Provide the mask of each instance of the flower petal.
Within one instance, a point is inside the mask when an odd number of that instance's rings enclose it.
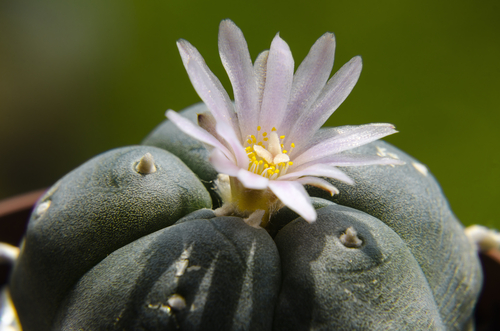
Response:
[[[382,123],[374,123],[376,124],[371,124],[356,126],[347,126],[336,128],[333,130],[328,130],[332,135],[332,137],[319,142],[315,145],[311,146],[306,150],[295,158],[294,159],[294,165],[298,165],[316,160],[350,149],[361,146],[386,136],[397,132],[392,124]]]
[[[333,178],[344,182],[353,185],[354,181],[343,172],[340,170],[332,166],[328,166],[323,164],[314,164],[297,171],[290,172],[283,176],[279,177],[279,180],[294,180],[300,177],[307,176],[312,176]]]
[[[341,68],[329,81],[309,110],[309,111],[302,113],[297,122],[301,125],[296,125],[288,138],[287,142],[292,142],[293,140],[302,141],[309,139],[324,123],[348,96],[357,82],[361,72],[362,66],[362,62],[361,57],[357,56],[352,59]],[[295,137],[301,137],[300,139]]]
[[[269,181],[269,187],[271,190],[283,204],[298,214],[308,222],[311,223],[315,221],[317,217],[317,214],[310,201],[310,198],[303,186],[299,182],[285,181]]]
[[[183,117],[172,110],[168,110],[166,113],[166,117],[174,123],[180,130],[194,138],[203,142],[209,145],[219,149],[234,163],[236,163],[236,160],[233,154],[228,150],[226,146],[209,133],[200,127],[196,125],[189,120]]]
[[[301,164],[295,163],[291,166],[289,171],[298,171],[314,164],[324,164],[330,166],[355,166],[378,165],[398,165],[403,164],[406,162],[397,159],[391,158],[386,158],[375,155],[349,154],[335,154],[320,159],[305,163]]]
[[[214,168],[217,172],[231,176],[236,177],[241,169],[225,156],[219,149],[215,148],[211,153],[209,159],[210,163],[214,166]]]
[[[224,121],[231,125],[239,136],[239,128],[236,113],[235,115],[233,105],[227,93],[218,79],[210,70],[198,50],[187,41],[182,39],[177,42],[178,48],[185,67],[192,84],[200,97],[214,116],[217,122]]]
[[[339,193],[338,189],[330,183],[327,181],[321,178],[315,177],[302,177],[295,180],[295,181],[300,183],[304,185],[309,185],[314,186],[329,192],[332,196]]]
[[[231,82],[233,89],[237,114],[242,138],[244,139],[250,132],[245,131],[256,129],[257,125],[259,110],[259,100],[257,86],[257,82],[254,76],[254,70],[246,42],[242,32],[231,20],[223,20],[220,25],[219,30],[219,51],[221,59]]]
[[[216,125],[217,123],[215,119],[210,111],[205,112],[197,114],[198,125],[209,133],[220,141],[222,141],[222,139],[218,134],[216,131]]]
[[[254,64],[254,68],[257,87],[258,91],[259,109],[259,115],[260,113],[260,107],[262,103],[263,96],[265,85],[266,80],[267,62],[269,54],[269,50],[265,50],[259,54]]]
[[[216,131],[220,137],[222,137],[231,147],[233,151],[234,156],[236,157],[237,165],[243,168],[248,168],[249,159],[245,150],[241,144],[235,133],[229,125],[225,122],[217,122],[216,127]]]
[[[259,121],[265,132],[270,132],[272,127],[278,128],[286,112],[292,86],[294,66],[294,61],[290,50],[286,42],[277,35],[272,42],[267,62],[266,80],[265,85]]]
[[[334,61],[335,45],[335,36],[331,33],[326,33],[318,39],[312,47],[305,59],[301,63],[294,75],[291,94],[291,98],[288,105],[288,110],[286,115],[280,128],[281,132],[288,132],[303,112],[308,110],[318,96],[325,85],[331,73]]]
[[[250,172],[244,169],[240,169],[237,175],[238,180],[240,181],[245,188],[258,190],[262,190],[267,188],[270,182],[267,178],[263,177],[252,172]]]

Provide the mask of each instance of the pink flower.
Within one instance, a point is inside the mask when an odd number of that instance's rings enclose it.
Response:
[[[294,75],[294,61],[287,43],[277,35],[273,40],[269,51],[263,51],[252,65],[247,45],[241,30],[231,20],[225,20],[220,23],[219,36],[219,50],[222,61],[231,81],[235,99],[233,103],[217,78],[209,69],[199,52],[187,41],[181,40],[177,43],[184,65],[195,89],[211,113],[199,114],[199,127],[170,109],[165,115],[187,134],[212,147],[210,161],[218,172],[229,176],[229,186],[222,194],[226,208],[231,213],[247,217],[260,209],[268,216],[279,207],[286,205],[309,222],[316,221],[316,212],[303,185],[314,185],[335,194],[339,191],[322,177],[332,178],[351,184],[355,183],[336,166],[359,166],[377,164],[400,164],[399,160],[363,155],[345,155],[340,152],[360,146],[396,132],[392,124],[370,124],[358,126],[347,126],[317,131],[347,97],[358,80],[362,66],[361,58],[357,56],[344,65],[332,78],[328,80],[333,66],[335,45],[334,34],[326,33],[318,39]]]

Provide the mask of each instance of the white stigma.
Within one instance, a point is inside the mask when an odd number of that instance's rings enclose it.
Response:
[[[277,133],[275,132],[277,131],[272,131],[269,138],[268,149],[270,153],[274,156],[281,154],[281,148],[279,138]]]
[[[249,145],[245,149],[247,153],[249,160],[248,170],[254,173],[273,180],[283,175],[287,172],[289,166],[293,164],[290,160],[289,152],[287,150],[283,150],[284,146],[282,143],[286,136],[279,136],[274,127],[269,135],[265,132],[261,133],[261,129],[260,125],[257,129],[257,135],[249,135],[245,143]],[[290,152],[296,146],[292,143],[290,146]]]
[[[273,162],[274,164],[278,164],[284,162],[288,162],[290,159],[288,155],[280,153],[274,157]]]
[[[273,157],[272,153],[267,150],[263,147],[259,145],[254,145],[253,148],[257,155],[258,156],[265,160],[268,163],[273,163]]]

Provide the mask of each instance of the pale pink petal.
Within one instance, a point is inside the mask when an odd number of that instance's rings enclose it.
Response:
[[[243,139],[249,134],[248,130],[256,130],[259,111],[257,82],[254,76],[254,70],[246,42],[242,32],[231,20],[223,20],[220,25],[219,32],[219,51],[222,62],[227,72],[233,88],[236,110],[240,127],[241,135]]]
[[[299,182],[285,181],[269,181],[269,187],[271,190],[283,204],[298,214],[308,222],[311,223],[315,221],[317,217],[317,214],[310,201],[310,198],[303,186]]]
[[[209,133],[220,141],[222,141],[222,139],[218,134],[216,131],[216,125],[217,123],[210,111],[205,111],[207,112],[197,114],[198,125]]]
[[[332,138],[340,134],[338,130],[339,128],[352,127],[357,127],[355,126],[344,126],[340,127],[330,127],[322,128],[316,132],[314,134],[308,141],[291,141],[296,144],[293,152],[294,156],[298,156],[313,146],[324,141]],[[288,144],[285,148],[289,146],[289,142]]]
[[[314,44],[306,57],[300,65],[294,75],[291,94],[291,98],[288,105],[288,110],[279,131],[288,132],[291,127],[295,124],[301,113],[307,111],[316,99],[325,85],[330,75],[334,63],[335,41],[335,36],[331,33],[325,33]]]
[[[348,96],[354,87],[360,75],[362,67],[361,57],[357,56],[352,59],[347,63],[331,78],[314,103],[307,112],[302,113],[297,122],[301,124],[293,127],[292,132],[289,136],[286,142],[290,141],[299,140],[304,141],[309,139],[324,123]]]
[[[336,128],[338,130],[328,130],[333,133],[332,137],[319,142],[315,145],[310,147],[302,153],[294,158],[294,164],[300,165],[300,164],[316,160],[347,150],[364,145],[371,142],[386,136],[397,132],[392,124],[380,123],[376,123],[374,124],[370,124],[358,126],[348,126]]]
[[[236,177],[241,169],[237,166],[222,153],[219,149],[215,148],[211,153],[209,159],[210,163],[214,166],[214,168],[217,172],[231,176]]]
[[[315,164],[300,170],[291,172],[290,172],[285,175],[279,177],[279,180],[294,180],[300,177],[307,176],[313,176],[333,178],[344,182],[348,184],[354,184],[354,181],[343,172],[340,170],[334,167],[321,164]]]
[[[259,122],[265,132],[270,132],[272,127],[278,128],[286,112],[287,106],[289,100],[293,78],[294,62],[291,52],[286,42],[277,35],[272,42],[267,62],[266,80],[265,85],[260,115]]]
[[[240,169],[237,175],[238,180],[240,181],[245,188],[258,190],[262,190],[267,188],[270,181],[266,178],[244,169]]]
[[[177,44],[180,54],[189,77],[193,86],[200,97],[214,116],[217,122],[224,121],[231,125],[239,137],[239,127],[233,105],[227,93],[218,79],[210,70],[198,50],[186,40],[179,40]]]
[[[315,177],[302,177],[295,180],[295,181],[300,183],[304,185],[309,185],[317,187],[329,192],[333,196],[334,194],[338,194],[339,192],[337,188],[327,181],[321,178]]]
[[[374,155],[350,154],[335,154],[316,160],[300,164],[295,162],[290,168],[291,171],[298,171],[314,164],[324,164],[330,166],[355,166],[378,165],[398,165],[406,163],[398,159],[381,157]]]
[[[229,125],[225,122],[218,122],[216,125],[216,131],[220,137],[222,137],[231,147],[236,158],[237,162],[236,162],[238,166],[245,168],[248,166],[249,160],[246,152],[240,142],[235,133]]]
[[[166,113],[166,117],[171,121],[182,131],[190,136],[207,144],[214,147],[219,149],[234,163],[236,163],[236,160],[233,154],[222,143],[209,133],[207,131],[196,125],[189,120],[183,117],[172,110],[168,110]]]
[[[258,90],[258,94],[259,116],[260,114],[260,109],[262,102],[266,79],[267,62],[269,54],[269,50],[265,50],[259,54],[255,62],[254,67],[256,82]]]

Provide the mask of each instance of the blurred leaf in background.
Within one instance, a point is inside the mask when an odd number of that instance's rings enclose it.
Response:
[[[34,1],[0,1],[0,198],[51,185],[64,174],[93,156],[112,148],[139,143],[146,134],[164,119],[164,111],[169,108],[179,110],[200,100],[189,82],[174,42],[180,38],[187,39],[198,48],[211,68],[229,91],[231,87],[218,57],[217,44],[218,23],[225,18],[231,18],[243,31],[254,59],[260,51],[268,48],[276,31],[290,44],[297,66],[318,37],[327,31],[335,32],[337,39],[335,70],[355,55],[363,55],[364,67],[361,78],[352,94],[328,121],[327,125],[361,124],[375,122],[393,122],[400,132],[386,140],[421,160],[437,178],[457,215],[465,224],[479,223],[500,228],[500,220],[493,208],[499,200],[500,170],[499,140],[500,76],[500,3],[491,0],[415,1],[216,1],[189,0],[185,1]]]

